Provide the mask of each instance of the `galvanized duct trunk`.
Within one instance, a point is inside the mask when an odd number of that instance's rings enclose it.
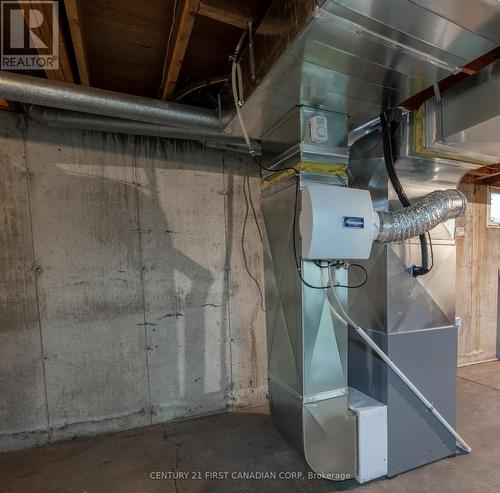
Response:
[[[348,314],[358,325],[371,329],[369,334],[385,352],[433,403],[450,424],[454,427],[456,411],[457,328],[455,324],[455,279],[456,265],[455,218],[463,210],[465,202],[456,188],[464,174],[478,166],[469,162],[433,155],[418,145],[423,123],[417,114],[404,116],[395,135],[395,168],[399,179],[413,206],[403,209],[390,183],[385,165],[379,128],[360,138],[350,147],[349,170],[356,187],[369,190],[380,221],[380,230],[369,259],[359,263],[371,274],[365,286],[349,291]],[[396,375],[381,364],[379,359],[355,335],[351,335],[349,346],[349,381],[352,386],[388,405],[388,476],[394,475],[455,453],[455,441],[436,419],[432,419]],[[421,248],[417,236],[429,231],[433,248],[428,250],[434,265],[429,274],[416,278],[412,276],[412,267],[421,261]],[[349,284],[360,281],[353,272]]]
[[[241,111],[249,136],[263,140],[264,166],[274,170],[295,166],[299,177],[276,173],[266,178],[261,202],[267,231],[265,258],[270,405],[275,425],[304,455],[313,470],[324,473],[344,472],[351,474],[360,473],[359,451],[350,400],[353,387],[388,407],[386,471],[377,475],[394,475],[455,453],[455,440],[402,383],[359,339],[348,334],[347,328],[331,316],[322,289],[321,267],[301,258],[299,232],[295,230],[294,211],[303,205],[299,186],[317,182],[337,187],[343,183],[334,175],[348,163],[351,186],[370,190],[375,209],[381,212],[381,237],[394,243],[373,245],[370,259],[362,263],[369,276],[362,288],[345,290],[340,300],[357,324],[370,329],[370,335],[432,401],[452,426],[455,420],[456,342],[454,282],[455,264],[454,220],[456,195],[434,194],[408,211],[396,212],[399,204],[389,183],[380,146],[380,134],[369,125],[358,132],[355,146],[347,146],[347,133],[455,72],[473,60],[496,48],[500,42],[500,11],[484,1],[471,0],[465,16],[463,0],[432,2],[425,0],[326,0],[321,2],[276,0],[254,35],[254,64],[249,50],[241,58],[245,101]],[[455,188],[466,171],[475,165],[455,160],[435,160],[428,154],[418,157],[419,122],[413,116],[399,126],[396,170],[409,198],[414,201],[435,190]],[[436,221],[446,220],[432,231],[435,265],[431,275],[413,278],[411,270],[422,254],[417,240],[396,241],[432,228]],[[326,140],[311,139],[310,117],[322,116],[329,125]],[[223,130],[240,135],[239,120],[230,117]],[[293,19],[293,27],[274,30],[275,36],[269,34],[268,26],[281,26],[284,19]],[[348,280],[338,279],[342,284],[357,285],[363,280],[350,271]],[[234,108],[234,101],[228,98],[227,108]],[[301,282],[297,269],[308,283]]]
[[[349,129],[356,128],[391,107],[397,105],[436,82],[459,71],[460,67],[494,49],[500,44],[500,10],[482,0],[444,0],[437,2],[426,0],[329,0],[316,2],[311,0],[276,0],[254,34],[254,72],[250,63],[251,51],[243,53],[241,62],[245,89],[244,94],[245,104],[242,110],[250,137],[259,138],[294,105],[306,105],[349,114]],[[237,119],[231,118],[226,128],[234,134],[239,132]],[[228,97],[227,109],[233,108],[233,101]],[[468,15],[463,14],[466,2]],[[274,35],[269,34],[272,25]]]
[[[50,108],[33,105],[24,105],[25,112],[33,120],[51,127],[60,128],[66,128],[127,134],[197,141],[207,146],[247,153],[248,149],[244,140],[239,137],[224,134],[214,130],[198,128],[183,128],[103,116],[60,109]],[[261,151],[260,143],[252,140],[252,145],[258,155]]]
[[[87,87],[2,71],[0,71],[0,97],[12,101],[106,116],[155,124],[186,128],[201,128],[206,130],[219,131],[219,114],[215,111],[192,107],[175,103],[171,103],[144,97],[135,96],[94,88]]]

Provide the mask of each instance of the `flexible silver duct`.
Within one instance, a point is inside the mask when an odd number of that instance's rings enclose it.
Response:
[[[148,123],[108,117],[52,108],[48,108],[34,105],[23,105],[25,113],[33,120],[54,128],[66,128],[127,134],[179,139],[197,141],[212,147],[221,147],[239,152],[249,153],[245,140],[239,137],[235,137],[211,130],[193,129],[186,129]],[[260,143],[254,141],[253,146],[260,152]]]
[[[87,113],[174,127],[202,129],[207,130],[220,131],[218,111],[204,109],[142,97],[129,95],[100,89],[87,87],[4,71],[0,71],[0,97],[7,100]]]
[[[378,234],[375,240],[376,243],[386,243],[404,240],[424,234],[432,229],[441,223],[459,216],[465,211],[466,205],[466,198],[462,193],[454,189],[440,191],[435,191],[430,193],[420,200],[408,207],[400,210],[389,212],[377,211],[380,223]]]

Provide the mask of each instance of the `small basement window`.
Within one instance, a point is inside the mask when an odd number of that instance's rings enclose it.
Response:
[[[500,228],[500,188],[493,187],[489,186],[488,189],[487,215],[487,227],[491,227]]]

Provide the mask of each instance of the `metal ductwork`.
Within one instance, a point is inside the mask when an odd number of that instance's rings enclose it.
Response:
[[[428,232],[440,224],[461,215],[465,212],[466,204],[466,197],[459,191],[454,189],[444,190],[440,190],[432,192],[408,207],[391,212],[377,211],[379,222],[378,234],[375,240],[378,243],[387,243],[401,241],[419,236]]]
[[[193,128],[189,129],[110,117],[33,105],[23,105],[25,113],[33,120],[54,128],[68,128],[93,131],[98,131],[137,135],[198,141],[207,146],[248,153],[248,149],[243,139],[212,130],[206,130]],[[260,154],[260,143],[252,141],[253,148]]]
[[[253,38],[253,49],[243,53],[241,62],[245,102],[242,111],[250,137],[259,138],[293,107],[303,105],[318,107],[348,115],[349,130],[356,128],[391,107],[397,105],[438,81],[458,72],[465,65],[500,45],[500,9],[482,0],[369,0],[275,0],[270,10],[255,32]],[[227,130],[234,134],[239,132],[239,122],[228,113]],[[277,35],[269,36],[269,26],[273,26]],[[228,97],[227,108],[232,108],[234,102]],[[283,21],[288,18],[288,25]]]
[[[394,168],[412,205],[403,210],[390,182],[384,161],[378,117],[500,45],[500,11],[490,2],[479,0],[276,0],[253,36],[253,49],[241,54],[241,118],[249,136],[262,140],[264,173],[262,207],[266,227],[265,266],[270,409],[275,426],[299,449],[313,470],[332,480],[355,476],[361,483],[381,476],[392,476],[454,454],[459,441],[453,429],[455,423],[457,328],[455,324],[455,218],[466,204],[456,188],[464,174],[482,164],[465,156],[445,155],[423,148],[429,128],[421,113],[404,114],[394,130]],[[296,220],[310,206],[305,192],[321,186],[329,189],[325,196],[338,201],[337,213],[332,217],[332,208],[324,207],[310,216],[321,219],[336,233],[324,243],[340,257],[309,257]],[[412,269],[422,257],[421,245],[412,236],[429,231],[433,273],[414,278]],[[370,243],[369,258],[353,255],[372,220],[379,221],[378,243]],[[359,209],[360,201],[352,200],[348,207],[341,190],[347,185],[365,191],[372,205],[364,216]],[[335,271],[336,308],[340,318],[331,311],[331,297],[325,296],[327,266]],[[224,131],[233,135],[240,134],[240,120],[225,112]],[[353,331],[349,318],[365,330],[370,344]],[[447,130],[455,142],[459,129],[451,124]],[[336,248],[346,236],[352,239],[351,244]],[[233,99],[225,98],[226,108],[235,108]],[[419,391],[408,385],[408,378],[418,384]],[[269,26],[275,26],[276,36],[269,35]]]
[[[86,113],[173,127],[190,129],[194,128],[215,131],[220,129],[218,111],[204,109],[142,97],[123,94],[115,92],[29,76],[4,71],[0,71],[0,97],[12,101]]]
[[[422,133],[421,146],[428,152],[450,158],[467,159],[484,165],[495,164],[500,161],[500,144],[499,140],[500,116],[500,59],[444,92],[426,101],[420,112]]]
[[[389,178],[382,143],[383,130],[374,122],[357,132],[355,143],[350,147],[349,172],[354,187],[370,192],[380,225],[369,259],[358,262],[370,275],[367,283],[359,289],[349,290],[348,314],[358,325],[369,329],[369,334],[413,381],[418,382],[419,388],[453,428],[456,416],[457,323],[455,317],[455,290],[456,254],[455,219],[465,208],[464,198],[456,189],[465,173],[480,166],[465,155],[446,155],[424,148],[425,120],[420,112],[400,115],[391,144],[395,171],[403,189],[412,205],[404,208]],[[381,367],[379,358],[352,333],[349,345],[349,381],[353,387],[387,405],[388,415],[388,476],[394,475],[455,453],[457,440],[438,421],[421,414],[410,390],[395,373]],[[416,237],[429,232],[427,251],[430,258],[430,274],[417,277],[412,276],[413,268],[422,261],[422,245]],[[349,283],[360,282],[355,272],[350,274]]]
[[[32,116],[49,124],[185,138],[217,137],[221,128],[231,136],[246,134],[262,140],[264,176],[262,208],[266,229],[264,257],[270,410],[275,426],[299,449],[313,470],[329,480],[356,477],[360,482],[395,475],[454,454],[457,435],[452,433],[456,415],[455,232],[454,219],[466,206],[462,195],[455,190],[464,174],[482,163],[463,156],[444,154],[425,147],[430,132],[462,145],[463,129],[453,118],[440,120],[436,110],[434,121],[421,112],[403,115],[392,132],[394,167],[412,205],[402,210],[388,178],[382,150],[380,129],[370,121],[500,45],[500,11],[490,2],[476,0],[276,0],[252,37],[252,47],[235,59],[240,66],[237,96],[240,118],[234,118],[234,98],[223,96],[222,119],[217,112],[4,72],[0,72],[0,98],[59,109],[30,109]],[[320,214],[355,245],[365,238],[368,221],[379,220],[376,244],[369,235],[370,251],[364,256],[353,254],[355,248],[346,247],[338,257],[307,257],[296,217],[308,207],[306,188],[327,187],[327,197],[341,197],[341,190],[361,189],[370,201],[369,214],[361,214],[358,200],[338,200],[338,213],[332,222],[329,207],[321,207]],[[422,251],[412,237],[428,231],[433,242],[433,275],[414,278],[411,270]],[[337,314],[326,291],[333,288]],[[410,387],[408,374],[422,392]],[[338,233],[328,245],[343,241]],[[497,87],[492,72],[489,87]],[[96,115],[79,116],[65,110]],[[350,327],[367,329],[353,334]],[[447,96],[441,108],[449,107]],[[464,108],[472,100],[464,97]],[[360,128],[348,139],[349,131]]]

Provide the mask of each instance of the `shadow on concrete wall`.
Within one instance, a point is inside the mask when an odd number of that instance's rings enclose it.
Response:
[[[27,165],[32,176],[30,186],[35,264],[39,266],[37,285],[45,370],[45,384],[50,427],[55,429],[76,423],[83,434],[89,430],[84,423],[107,420],[102,429],[113,429],[113,419],[122,427],[130,427],[223,409],[231,402],[231,377],[230,332],[228,316],[229,285],[227,278],[233,240],[233,193],[226,193],[226,185],[232,188],[234,173],[247,173],[245,166],[230,171],[225,185],[221,153],[196,144],[90,132],[55,131],[34,125],[27,132]],[[165,182],[158,183],[158,173],[164,173],[163,180],[172,172],[181,170],[185,177],[197,172],[208,185],[218,183],[218,190],[209,192],[210,203],[204,202],[206,194],[197,195],[200,178],[180,205],[157,193]],[[194,232],[190,241],[205,253],[195,260],[178,246],[169,211],[175,209],[176,221],[185,216],[187,222],[203,225],[207,219],[218,226],[211,236]],[[182,210],[183,203],[193,205]]]

